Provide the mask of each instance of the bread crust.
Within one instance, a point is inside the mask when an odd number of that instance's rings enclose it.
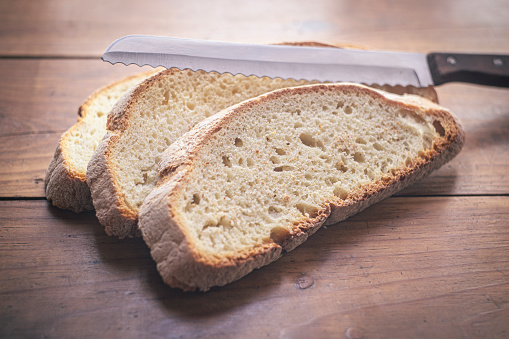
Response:
[[[90,112],[93,103],[114,88],[130,81],[141,80],[154,73],[154,71],[150,71],[126,77],[104,87],[91,94],[78,110],[78,121],[68,130],[62,134],[46,173],[45,182],[45,190],[46,198],[51,201],[54,206],[63,209],[67,209],[77,213],[84,211],[92,211],[94,208],[90,191],[86,181],[86,172],[77,168],[73,165],[73,158],[79,156],[69,151],[69,147],[70,139],[74,131],[78,130],[84,123],[84,119]]]
[[[278,90],[231,107],[203,121],[167,149],[160,163],[160,179],[158,185],[147,198],[140,212],[140,227],[144,240],[150,248],[152,256],[163,279],[168,285],[188,291],[199,289],[205,291],[214,286],[221,286],[238,279],[255,269],[274,261],[286,251],[290,251],[302,243],[325,223],[334,224],[351,216],[418,180],[454,157],[461,149],[464,138],[464,133],[458,121],[450,112],[427,100],[412,96],[402,97],[396,96],[355,84],[324,84]],[[324,202],[314,218],[303,217],[295,222],[290,232],[282,238],[268,241],[253,248],[223,256],[216,256],[201,252],[186,228],[178,211],[175,207],[180,191],[189,179],[194,167],[193,160],[215,133],[250,107],[291,93],[329,91],[348,91],[367,95],[405,109],[417,110],[434,117],[443,127],[443,135],[434,140],[433,148],[429,149],[420,157],[413,160],[406,168],[402,168],[376,181],[343,199],[335,198]]]
[[[108,115],[107,126],[107,133],[99,144],[90,161],[87,168],[87,182],[90,189],[93,202],[98,220],[105,228],[106,233],[111,236],[117,236],[121,239],[127,237],[132,238],[141,236],[138,226],[138,212],[134,207],[128,206],[123,196],[122,190],[117,179],[119,175],[113,163],[115,149],[120,137],[129,127],[131,116],[132,107],[142,100],[144,91],[165,76],[170,76],[180,70],[174,69],[166,69],[146,79],[137,86],[132,88],[121,97]]]

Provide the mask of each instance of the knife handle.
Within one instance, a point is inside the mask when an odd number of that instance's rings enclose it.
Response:
[[[509,55],[464,54],[456,53],[430,53],[428,56],[428,62],[435,85],[438,85],[450,82],[464,82],[490,86],[505,87],[509,87]]]

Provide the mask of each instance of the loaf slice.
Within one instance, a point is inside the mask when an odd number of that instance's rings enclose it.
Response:
[[[238,75],[198,72],[187,70],[167,69],[148,79],[124,95],[113,108],[107,122],[107,133],[92,156],[87,169],[87,181],[90,188],[98,219],[105,227],[106,233],[122,238],[141,236],[137,226],[138,212],[145,198],[156,185],[158,176],[157,167],[161,153],[179,137],[191,129],[194,125],[224,108],[275,89],[306,84],[302,81],[249,77]]]
[[[106,132],[106,116],[116,102],[128,89],[155,72],[150,71],[125,78],[102,88],[93,93],[78,109],[78,122],[62,134],[46,174],[45,183],[45,190],[46,198],[51,201],[57,207],[77,212],[93,210],[93,204],[89,188],[86,182],[86,171],[88,163],[94,151]]]
[[[206,290],[229,283],[280,257],[284,251],[290,251],[303,242],[324,223],[332,224],[341,221],[405,187],[444,164],[459,152],[463,144],[464,134],[457,120],[448,110],[420,97],[395,95],[353,84],[319,84],[278,90],[228,108],[199,124],[168,148],[161,157],[158,186],[147,196],[140,213],[140,229],[164,281],[171,286],[189,290]]]

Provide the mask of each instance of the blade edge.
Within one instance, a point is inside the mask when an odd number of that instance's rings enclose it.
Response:
[[[317,47],[283,46],[215,42],[165,37],[143,36],[127,36],[117,40],[108,47],[102,59],[111,63],[135,64],[139,66],[149,65],[153,67],[162,66],[168,68],[190,69],[194,71],[200,70],[211,72],[251,75],[314,81],[331,82],[342,81],[423,87],[432,85],[431,75],[427,66],[426,55],[415,53],[404,53],[377,51],[364,51]],[[261,56],[252,51],[267,51]]]

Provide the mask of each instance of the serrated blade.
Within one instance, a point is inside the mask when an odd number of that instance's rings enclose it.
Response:
[[[102,59],[111,63],[136,64],[140,66],[149,65],[153,67],[160,67],[199,70],[210,72],[228,73],[264,77],[327,82],[354,82],[368,84],[426,87],[433,84],[425,54],[378,51],[369,51],[333,48],[274,45],[264,45],[224,42],[141,35],[130,35],[117,40],[110,45],[103,55]]]

